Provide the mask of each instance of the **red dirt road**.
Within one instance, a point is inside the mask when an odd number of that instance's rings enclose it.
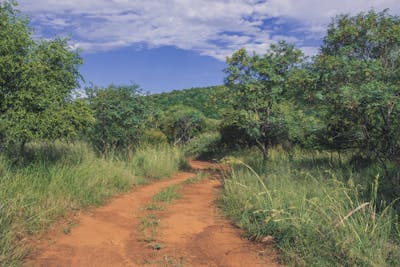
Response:
[[[278,266],[274,247],[262,247],[245,239],[241,238],[241,231],[233,226],[221,215],[216,206],[216,200],[218,196],[218,189],[221,185],[217,179],[205,179],[199,183],[183,185],[180,193],[183,197],[166,206],[165,211],[147,211],[142,208],[151,203],[153,195],[168,186],[180,183],[195,174],[187,172],[181,172],[171,178],[159,181],[135,190],[122,196],[116,197],[109,204],[78,216],[78,223],[68,235],[60,233],[52,237],[47,236],[38,245],[37,252],[24,262],[26,266],[169,266]],[[144,241],[140,228],[141,219],[150,214],[156,216],[159,221],[155,238],[151,244]],[[220,165],[194,161],[191,166],[195,169],[215,169]],[[159,250],[155,249],[155,243]]]

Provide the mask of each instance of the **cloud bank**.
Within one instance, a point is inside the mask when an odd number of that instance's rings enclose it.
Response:
[[[194,51],[200,54],[223,60],[234,51],[242,47],[257,53],[264,53],[271,43],[281,40],[287,40],[295,43],[308,54],[315,54],[319,43],[331,18],[340,13],[357,13],[361,11],[367,11],[372,8],[378,11],[389,8],[392,14],[400,14],[400,6],[397,0],[340,0],[332,1],[308,0],[270,0],[266,1],[252,0],[62,0],[19,0],[20,9],[30,16],[38,34],[44,36],[50,33],[66,34],[71,36],[73,46],[81,48],[88,52],[105,51],[130,46],[150,48],[164,46],[173,46],[181,49]]]

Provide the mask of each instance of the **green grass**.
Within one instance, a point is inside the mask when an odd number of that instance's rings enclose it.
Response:
[[[137,169],[140,170],[140,174],[146,177],[155,178],[161,178],[170,176],[178,170],[184,168],[186,160],[184,158],[183,154],[179,148],[173,148],[169,146],[165,145],[164,146],[152,147],[145,147],[138,150],[135,154],[132,160]]]
[[[153,201],[157,201],[170,203],[174,200],[180,198],[181,196],[179,193],[180,188],[181,190],[181,186],[177,185],[171,185],[173,186],[169,186],[159,192],[153,196]]]
[[[163,189],[157,193],[153,197],[153,202],[144,207],[145,210],[156,211],[161,211],[165,210],[165,205],[160,204],[160,202],[164,202],[170,204],[176,199],[182,196],[178,193],[182,186],[178,185],[172,185]],[[152,242],[156,241],[157,235],[157,231],[160,221],[156,214],[146,214],[141,220],[141,230],[143,237],[143,241],[148,242]],[[152,245],[154,246],[160,245],[156,243]]]
[[[46,230],[53,222],[72,211],[81,209],[90,206],[103,204],[105,200],[120,192],[125,192],[134,186],[148,181],[142,177],[159,177],[172,175],[177,169],[181,159],[179,151],[175,149],[164,147],[159,150],[153,148],[141,149],[133,156],[134,163],[130,163],[125,160],[119,160],[116,156],[103,158],[99,157],[84,143],[66,144],[59,142],[54,145],[38,144],[28,144],[24,158],[20,159],[18,163],[12,162],[4,156],[0,156],[0,266],[11,266],[18,265],[29,250],[27,239],[32,235]],[[159,166],[155,170],[151,171],[154,166]],[[68,228],[65,232],[69,232]]]
[[[246,166],[233,159],[229,161],[234,162],[234,169],[225,182],[222,202],[224,211],[236,221],[238,225],[246,229],[250,237],[257,240],[265,236],[271,235],[275,237],[282,262],[290,266],[400,266],[399,226],[391,205],[386,205],[377,201],[378,177],[371,177],[376,182],[368,188],[358,185],[353,181],[361,179],[357,173],[339,167],[339,162],[331,161],[328,153],[316,153],[312,154],[302,151],[296,151],[290,156],[279,150],[272,150],[268,163],[263,163],[256,154],[243,159],[252,166]],[[351,175],[347,177],[340,176],[344,174]]]
[[[154,214],[149,214],[147,215],[141,219],[140,226],[140,230],[142,231],[143,237],[143,241],[148,242],[152,242],[156,241],[157,234],[157,230],[160,223],[160,221],[156,215]]]
[[[165,210],[165,206],[163,205],[158,204],[158,203],[153,202],[143,208],[146,210],[158,211],[162,211]]]

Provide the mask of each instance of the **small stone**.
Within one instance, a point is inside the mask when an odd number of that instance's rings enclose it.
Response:
[[[261,240],[262,243],[271,244],[275,243],[274,237],[270,235],[263,237]]]

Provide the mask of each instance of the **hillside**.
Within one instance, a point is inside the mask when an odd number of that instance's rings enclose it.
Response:
[[[220,118],[220,111],[228,106],[222,101],[220,101],[220,96],[226,92],[226,87],[221,85],[222,86],[214,86],[199,88],[193,88],[181,90],[174,90],[170,92],[150,95],[150,98],[154,101],[155,105],[161,109],[164,109],[165,107],[177,105],[184,105],[189,106],[198,110],[202,112],[206,117],[216,119]]]

